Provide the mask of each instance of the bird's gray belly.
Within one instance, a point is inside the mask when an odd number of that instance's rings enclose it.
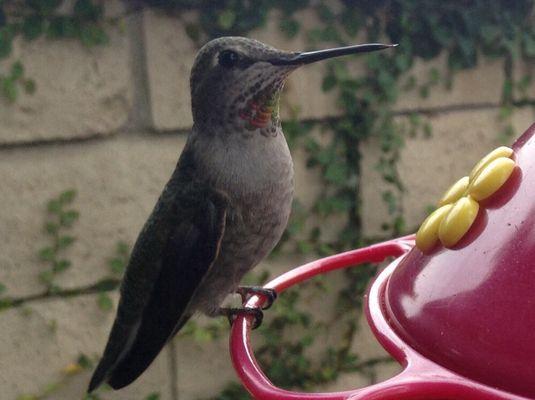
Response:
[[[224,235],[222,240],[219,254],[214,264],[192,300],[189,307],[193,311],[200,311],[213,316],[227,295],[235,290],[244,274],[255,266],[270,253],[279,240],[287,224],[290,212],[293,192],[293,185],[290,184],[269,193],[259,193],[241,202],[239,206],[230,210],[227,217]]]

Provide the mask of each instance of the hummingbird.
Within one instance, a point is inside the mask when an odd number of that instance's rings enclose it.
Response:
[[[90,381],[88,393],[106,381],[114,390],[129,385],[145,371],[166,344],[195,313],[203,313],[212,317],[226,315],[230,320],[240,313],[254,314],[256,322],[261,321],[262,311],[257,309],[220,307],[229,294],[237,292],[244,296],[258,293],[273,301],[275,293],[255,287],[239,287],[241,278],[269,254],[279,240],[288,222],[293,196],[293,161],[280,124],[279,99],[286,80],[290,73],[301,66],[329,58],[384,49],[396,45],[373,43],[306,52],[282,51],[252,39],[241,37],[222,37],[208,42],[198,51],[190,76],[191,102],[193,125],[176,167],[139,235],[132,251],[121,285],[118,309],[103,355]]]

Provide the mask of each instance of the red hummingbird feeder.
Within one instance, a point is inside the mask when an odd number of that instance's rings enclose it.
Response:
[[[316,399],[329,400],[408,400],[481,399],[506,400],[535,399],[535,123],[509,148],[498,148],[478,163],[470,175],[459,180],[445,195],[439,204],[439,208],[426,219],[417,234],[396,239],[321,259],[293,269],[265,285],[279,293],[318,274],[371,262],[380,262],[389,257],[396,257],[378,276],[367,293],[365,309],[368,321],[378,341],[403,367],[402,372],[389,380],[364,388],[332,393],[303,393],[284,390],[273,385],[256,362],[250,340],[252,317],[239,315],[233,326],[230,341],[232,362],[243,384],[256,400]],[[255,295],[246,304],[251,307],[261,306],[263,299]]]

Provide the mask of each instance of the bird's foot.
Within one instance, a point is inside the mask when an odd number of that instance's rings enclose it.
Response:
[[[264,288],[260,286],[240,286],[235,292],[240,295],[244,304],[247,301],[254,295],[262,295],[265,299],[265,303],[262,307],[262,310],[267,310],[272,306],[278,295],[276,291],[273,289],[268,288]]]
[[[263,318],[263,313],[260,308],[245,307],[241,308],[219,308],[219,314],[227,317],[230,324],[232,326],[238,315],[250,315],[254,316],[252,327],[253,330],[257,328],[262,324]]]

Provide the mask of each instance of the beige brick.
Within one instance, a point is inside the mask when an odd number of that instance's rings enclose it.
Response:
[[[228,383],[237,381],[237,376],[232,366],[229,353],[227,332],[222,338],[214,341],[202,343],[196,342],[190,338],[186,338],[176,337],[175,342],[177,365],[177,381],[178,391],[180,399],[189,400],[205,399],[217,395]]]
[[[313,392],[327,393],[343,391],[366,387],[370,385],[369,379],[362,374],[357,372],[351,373],[341,373],[335,381],[322,386],[320,386],[314,389]]]
[[[46,202],[66,189],[73,188],[78,191],[78,196],[72,206],[81,213],[71,232],[78,239],[64,255],[73,262],[73,266],[58,277],[58,283],[63,287],[74,287],[91,283],[108,272],[107,260],[114,252],[116,242],[120,239],[132,244],[155,203],[165,183],[172,172],[185,141],[184,136],[153,137],[149,135],[131,134],[108,140],[42,148],[2,150],[0,160],[0,202],[3,206],[0,215],[0,235],[3,239],[0,245],[0,279],[8,288],[8,294],[18,296],[43,291],[36,275],[44,268],[37,258],[36,253],[39,248],[50,243],[43,230],[46,214]]]
[[[64,382],[59,390],[46,398],[50,400],[80,399],[86,391],[91,371],[85,371],[76,376],[66,378],[62,370],[70,364],[77,361],[80,354],[85,354],[91,357],[100,355],[104,348],[113,318],[113,313],[100,310],[97,306],[95,294],[68,299],[59,299],[34,303],[22,309],[12,309],[0,313],[0,321],[3,327],[0,331],[0,391],[2,399],[13,400],[22,394],[42,394],[49,384]],[[163,352],[141,378],[126,389],[112,394],[106,394],[106,399],[127,400],[157,391],[162,393],[162,399],[170,400],[168,378],[167,354]]]
[[[389,354],[380,344],[372,331],[364,314],[361,314],[359,321],[359,327],[353,339],[352,346],[352,351],[358,354],[360,360],[364,361],[382,358],[392,360],[389,362],[385,361],[376,365],[373,369],[375,376],[375,382],[368,382],[368,384],[378,382],[382,382],[398,374],[403,369]]]
[[[394,361],[386,363],[382,363],[376,366],[374,371],[376,375],[376,382],[383,382],[397,375],[402,371],[402,367],[397,362]]]
[[[29,42],[22,40],[16,40],[12,56],[0,64],[1,69],[10,68],[13,62],[20,60],[25,68],[25,75],[35,80],[37,91],[33,94],[27,94],[20,90],[20,94],[14,104],[8,104],[7,100],[0,98],[0,143],[14,143],[55,139],[68,139],[110,134],[120,128],[127,119],[132,104],[132,83],[130,75],[128,40],[125,34],[114,28],[109,30],[110,44],[89,48],[84,47],[78,40],[48,40],[44,38]]]
[[[368,322],[363,312],[360,316],[358,323],[358,329],[353,339],[351,350],[357,354],[358,354],[360,359],[366,360],[384,357],[388,359],[389,354],[385,351],[376,338],[369,327]]]
[[[446,189],[458,179],[467,174],[476,162],[489,151],[503,143],[510,144],[513,139],[504,140],[499,134],[504,128],[498,121],[498,109],[472,110],[437,114],[429,119],[433,133],[430,138],[419,137],[406,139],[399,164],[400,175],[406,190],[403,196],[404,217],[408,228],[416,228],[426,215],[427,206],[435,204]],[[364,234],[368,236],[382,235],[381,224],[389,219],[388,212],[381,196],[386,187],[375,167],[381,154],[377,141],[371,140],[360,149],[363,155],[362,166],[362,217]],[[516,133],[520,134],[535,121],[535,115],[531,109],[526,107],[515,111],[512,121]]]

